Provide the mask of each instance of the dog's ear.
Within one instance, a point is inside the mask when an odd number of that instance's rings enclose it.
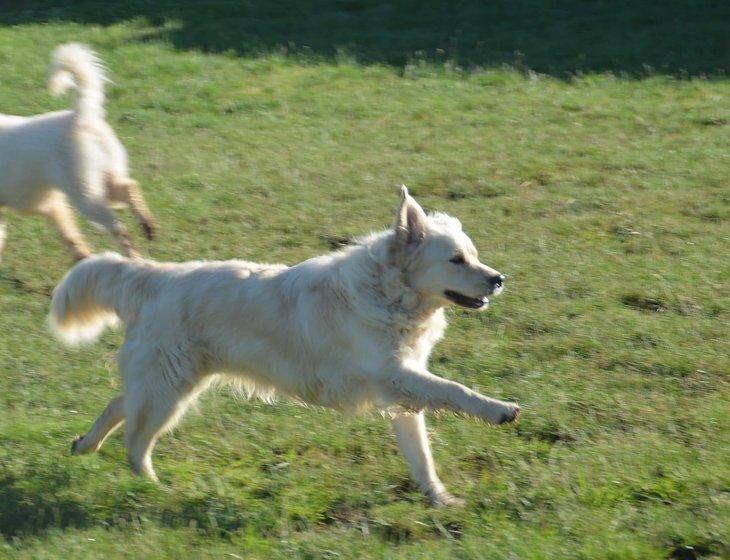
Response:
[[[407,189],[404,184],[401,188],[401,202],[395,217],[394,227],[396,243],[402,246],[414,246],[419,244],[425,236],[427,217],[420,205],[409,194]]]

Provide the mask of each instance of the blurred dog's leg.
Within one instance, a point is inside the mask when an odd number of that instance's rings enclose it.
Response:
[[[156,221],[145,201],[140,188],[138,182],[130,178],[122,179],[109,180],[109,192],[112,199],[129,205],[132,211],[139,222],[142,229],[146,237],[150,240],[154,239],[155,234],[157,227]]]
[[[75,439],[71,449],[72,454],[83,454],[98,451],[105,440],[113,431],[121,425],[124,420],[124,404],[123,395],[120,394],[112,400],[95,422],[92,427],[86,434]]]
[[[114,215],[108,207],[100,200],[83,197],[74,201],[75,206],[89,220],[104,227],[117,241],[121,246],[125,255],[131,258],[138,258],[139,254],[135,249],[132,243],[128,232],[124,224],[118,219]]]
[[[77,226],[73,215],[69,207],[64,200],[60,200],[45,209],[44,213],[54,224],[66,245],[76,260],[82,260],[91,255],[91,251],[86,244],[84,239]]]
[[[411,474],[422,491],[426,494],[433,504],[439,506],[443,505],[460,506],[464,505],[464,501],[454,497],[447,491],[437,475],[428,439],[423,411],[418,412],[401,414],[392,419],[392,424],[399,443],[409,465]]]

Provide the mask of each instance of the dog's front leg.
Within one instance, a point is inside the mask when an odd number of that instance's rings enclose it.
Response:
[[[420,410],[424,408],[435,410],[449,410],[468,414],[493,424],[500,424],[514,421],[518,416],[520,409],[516,403],[509,403],[490,398],[480,394],[458,383],[438,377],[425,370],[406,367],[399,367],[391,375],[388,384],[397,403],[411,409]]]
[[[464,506],[464,501],[451,495],[445,488],[437,474],[428,439],[423,411],[416,413],[406,413],[395,416],[392,420],[393,427],[402,451],[409,465],[410,471],[417,484],[435,506]]]

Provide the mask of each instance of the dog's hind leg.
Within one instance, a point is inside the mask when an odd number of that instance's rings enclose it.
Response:
[[[82,260],[91,255],[91,251],[85,242],[75,222],[74,217],[70,209],[65,200],[60,198],[53,203],[47,206],[43,209],[42,213],[48,217],[54,224],[67,247],[77,261]]]
[[[61,192],[65,194],[71,204],[84,216],[93,223],[105,229],[121,246],[125,254],[130,257],[135,258],[139,256],[133,246],[127,230],[123,223],[114,215],[108,205],[103,173],[93,170],[88,170],[81,164],[81,169],[72,174],[62,168],[57,169],[53,178],[53,183]]]
[[[147,206],[137,181],[130,177],[127,154],[121,142],[109,124],[104,122],[98,124],[100,133],[97,139],[108,158],[106,173],[106,182],[109,200],[113,202],[118,202],[128,205],[139,222],[147,239],[153,240],[157,226],[154,217]]]
[[[120,367],[122,367],[125,381],[125,395],[124,404],[126,423],[126,442],[128,459],[134,472],[153,480],[157,480],[152,464],[151,455],[157,439],[166,431],[172,428],[201,391],[207,387],[207,383],[201,380],[196,374],[192,358],[179,348],[171,352],[158,348],[146,358],[140,355],[132,356],[130,362],[126,363],[125,356],[120,355]]]
[[[123,395],[119,395],[113,399],[102,413],[97,419],[90,430],[83,436],[77,437],[74,441],[71,448],[71,453],[75,455],[96,452],[111,433],[123,423],[124,419],[124,400]]]
[[[152,466],[151,455],[155,444],[160,435],[184,412],[184,406],[176,388],[165,383],[160,383],[160,378],[148,381],[141,381],[139,385],[127,393],[127,399],[125,404],[127,423],[126,438],[127,456],[134,473],[156,481],[157,477]],[[157,377],[157,373],[153,373],[153,377]]]
[[[389,399],[410,409],[419,410],[426,408],[434,410],[449,410],[466,414],[476,417],[493,424],[500,424],[515,421],[521,408],[516,404],[504,402],[484,396],[458,383],[436,376],[425,370],[412,369],[407,367],[399,367],[396,371],[392,372],[386,385]]]
[[[107,181],[109,196],[112,201],[120,202],[128,205],[137,219],[146,237],[150,240],[154,239],[155,233],[157,229],[157,224],[155,219],[148,207],[145,201],[140,188],[138,182],[130,178],[111,178]]]
[[[428,439],[423,411],[416,413],[406,413],[395,416],[391,421],[400,446],[408,462],[411,474],[421,489],[435,506],[464,506],[464,501],[451,495],[445,488],[437,474]]]
[[[154,447],[159,437],[173,427],[186,410],[199,391],[190,392],[168,385],[150,382],[145,384],[145,389],[136,389],[134,399],[125,405],[127,422],[126,442],[128,459],[133,470],[137,474],[156,481],[157,478],[152,465],[151,456]]]
[[[78,210],[87,218],[91,221],[104,227],[117,241],[121,246],[124,252],[128,257],[133,258],[139,257],[139,253],[135,250],[130,238],[129,234],[124,224],[114,216],[110,209],[106,206],[103,200],[85,197],[81,197],[73,201]]]

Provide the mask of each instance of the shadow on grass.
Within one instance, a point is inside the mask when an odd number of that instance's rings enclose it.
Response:
[[[66,494],[70,484],[70,478],[63,470],[32,474],[28,477],[18,478],[10,474],[0,475],[0,535],[7,538],[22,534],[39,534],[50,528],[85,527],[90,524],[90,518],[83,504]]]
[[[180,496],[176,499],[160,501],[157,488],[141,481],[122,487],[118,487],[110,494],[88,496],[75,487],[74,479],[68,471],[54,465],[27,466],[22,473],[0,473],[0,540],[23,535],[40,535],[52,529],[125,526],[144,518],[172,528],[194,527],[203,534],[222,537],[241,529],[251,522],[256,530],[263,534],[271,532],[276,522],[276,516],[256,511],[252,512],[243,504],[233,499],[219,496],[197,497]]]
[[[637,78],[649,72],[680,76],[725,76],[730,59],[730,3],[713,0],[672,0],[665,2],[582,0],[458,0],[454,1],[404,0],[284,0],[277,2],[250,0],[157,0],[95,1],[26,0],[22,2],[0,1],[0,25],[62,21],[109,25],[140,17],[157,29],[149,38],[169,40],[176,48],[219,52],[230,51],[246,57],[279,50],[332,60],[342,52],[364,64],[380,63],[401,67],[415,59],[450,61],[466,68],[511,65],[563,78],[582,72],[610,72]]]

